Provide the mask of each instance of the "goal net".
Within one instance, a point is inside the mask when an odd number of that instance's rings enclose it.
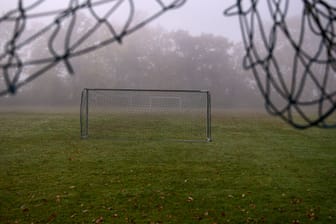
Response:
[[[155,90],[133,89],[83,89],[81,97],[80,113],[81,137],[86,139],[90,134],[90,138],[135,139],[150,139],[191,141],[211,141],[211,109],[210,94],[208,91],[196,90]]]

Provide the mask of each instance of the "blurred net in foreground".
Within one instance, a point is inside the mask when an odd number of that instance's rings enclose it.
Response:
[[[151,10],[144,13],[138,10],[143,2],[140,0],[69,0],[58,9],[47,10],[53,2],[50,0],[17,0],[17,4],[14,8],[3,14],[0,18],[0,97],[9,93],[14,94],[19,88],[58,65],[62,64],[68,73],[73,74],[74,70],[71,63],[71,58],[85,54],[115,42],[121,43],[123,38],[137,30],[158,17],[167,11],[177,8],[183,5],[186,0],[146,0],[146,4]],[[34,55],[32,50],[32,46],[38,46],[41,52]],[[97,39],[99,32],[109,33]],[[91,19],[86,22],[83,17]]]
[[[336,100],[336,43],[335,39],[336,19],[336,0],[302,0],[301,9],[297,5],[298,1],[282,0],[269,0],[265,1],[251,0],[237,0],[235,4],[226,10],[223,14],[238,16],[244,45],[246,52],[243,63],[244,68],[252,70],[261,93],[264,98],[267,110],[272,114],[280,117],[295,127],[304,128],[315,126],[326,128],[336,128],[335,118]],[[295,2],[294,10],[300,11],[300,16],[294,18],[289,11]],[[261,10],[267,8],[267,15]]]

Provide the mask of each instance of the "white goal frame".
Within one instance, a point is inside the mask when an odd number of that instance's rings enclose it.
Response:
[[[184,110],[183,106],[183,101],[181,97],[171,96],[160,96],[160,93],[173,94],[198,94],[204,98],[205,100],[204,104],[200,110],[204,111],[204,119],[205,123],[204,137],[203,139],[184,139],[180,141],[197,141],[210,142],[212,141],[211,132],[211,99],[210,92],[206,90],[172,90],[150,89],[94,89],[84,88],[81,95],[80,112],[80,134],[82,139],[85,139],[89,137],[90,119],[90,103],[89,96],[94,92],[108,92],[125,93],[129,92],[133,93],[133,94],[137,92],[142,93],[154,94],[154,96],[148,96],[148,108],[145,108],[149,114],[152,112],[153,100],[168,99],[172,102],[176,101],[176,105],[179,111],[180,112]],[[129,105],[134,107],[132,95],[129,102],[128,100],[128,104],[132,103]],[[156,93],[159,96],[155,96]]]

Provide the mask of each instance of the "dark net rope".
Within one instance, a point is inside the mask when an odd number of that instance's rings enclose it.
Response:
[[[226,10],[224,14],[230,16],[238,16],[244,45],[246,52],[243,64],[244,68],[252,70],[259,89],[264,99],[267,110],[272,114],[280,117],[295,127],[304,128],[315,126],[326,128],[335,128],[336,124],[334,114],[336,107],[336,44],[335,40],[336,18],[336,3],[332,0],[327,1],[319,0],[302,0],[302,11],[297,21],[299,25],[293,29],[290,21],[292,17],[289,12],[289,8],[292,1],[288,0],[269,0],[265,1],[253,0],[246,1],[242,0],[237,0],[235,4]],[[279,52],[284,43],[284,39],[287,46],[284,51],[293,52],[287,56],[291,62],[290,66],[285,67],[286,56],[281,58]],[[266,3],[270,20],[266,22],[265,13],[261,9],[261,3]]]
[[[8,38],[4,40],[0,38],[3,43],[3,47],[0,52],[0,64],[1,72],[0,81],[5,83],[4,87],[0,86],[0,97],[9,93],[14,94],[18,89],[46,72],[60,63],[63,63],[68,73],[73,74],[74,70],[70,60],[72,57],[79,56],[103,47],[115,42],[122,43],[123,38],[141,28],[167,11],[177,8],[183,5],[186,0],[145,0],[152,1],[157,10],[152,12],[149,16],[139,21],[135,19],[136,4],[142,0],[87,0],[83,1],[75,0],[69,0],[69,4],[62,9],[58,10],[38,12],[34,11],[46,2],[45,0],[37,0],[29,5],[25,5],[25,0],[18,0],[18,4],[16,8],[6,13],[0,17],[0,30],[9,32]],[[47,33],[51,33],[48,37],[47,44],[48,56],[40,59],[36,59],[27,57],[22,57],[20,50],[33,43],[33,41],[47,35]],[[94,19],[94,24],[88,29],[81,33],[76,31],[79,13],[84,13]],[[43,27],[33,33],[27,33],[27,28],[29,21],[38,19],[42,20],[45,18],[52,18],[48,24],[44,24]],[[88,45],[87,42],[103,25],[109,32],[109,38],[102,40],[98,40]],[[113,15],[126,5],[126,17],[124,24],[113,24]],[[63,53],[59,53],[55,46],[58,37],[63,34],[65,29],[64,46]],[[35,70],[32,74],[25,74],[24,69],[33,65],[38,65],[39,69]],[[75,33],[81,35],[76,37],[76,42],[72,40]],[[97,8],[104,7],[103,11]]]

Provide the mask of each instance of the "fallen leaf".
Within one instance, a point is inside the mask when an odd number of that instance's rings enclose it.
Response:
[[[314,209],[310,209],[307,214],[307,217],[311,220],[317,219],[316,218],[316,214]]]
[[[57,213],[53,212],[55,213],[53,213],[48,217],[48,221],[46,222],[50,223],[54,220],[56,219],[57,215]]]
[[[60,195],[56,195],[56,202],[59,203],[61,202],[61,196]]]
[[[190,202],[194,201],[193,197],[189,196],[188,195],[187,201]]]
[[[29,212],[29,208],[26,207],[26,205],[23,205],[19,208],[24,212]]]
[[[292,198],[291,203],[292,204],[300,204],[302,201],[302,199],[298,198]]]
[[[162,211],[163,209],[163,205],[157,205],[157,207],[158,211]]]
[[[252,203],[249,205],[250,208],[255,209],[256,207],[256,205]]]
[[[104,220],[102,216],[101,216],[95,220],[95,224],[98,224],[103,223],[103,219]]]

